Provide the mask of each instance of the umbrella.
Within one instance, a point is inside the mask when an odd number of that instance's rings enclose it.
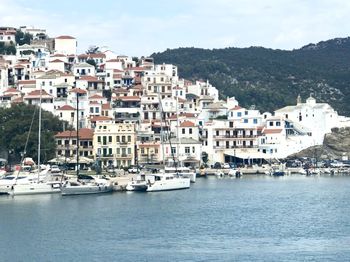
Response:
[[[66,162],[66,158],[64,157],[58,157],[54,158],[48,161],[50,163],[65,163]]]
[[[86,157],[81,156],[80,158],[79,156],[79,163],[84,164],[88,164],[94,162],[94,160]],[[74,158],[70,158],[68,162],[71,163],[77,163],[75,156]]]

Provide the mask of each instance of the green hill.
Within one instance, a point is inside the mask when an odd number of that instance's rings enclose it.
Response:
[[[311,94],[320,102],[326,102],[330,104],[341,114],[350,115],[350,90],[349,86],[350,82],[350,38],[338,38],[314,44],[310,44],[299,49],[291,51],[269,49],[261,47],[212,49],[188,48],[169,49],[164,52],[151,54],[156,63],[171,63],[177,65],[180,76],[190,80],[207,79],[220,90],[222,97],[235,96],[241,105],[247,107],[254,105],[261,111],[272,111],[286,105],[295,104],[299,93],[304,101]]]

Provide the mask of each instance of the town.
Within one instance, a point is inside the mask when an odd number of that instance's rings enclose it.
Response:
[[[220,98],[217,88],[204,79],[193,81],[181,78],[177,66],[170,64],[155,64],[152,57],[133,57],[117,54],[110,50],[96,47],[81,54],[77,53],[78,40],[72,36],[64,35],[51,38],[47,35],[46,30],[23,26],[18,29],[11,27],[0,27],[0,41],[5,45],[16,44],[15,35],[18,30],[32,37],[30,44],[16,45],[16,54],[0,55],[0,107],[9,107],[16,103],[38,105],[67,122],[78,131],[67,130],[56,134],[56,159],[74,159],[78,155],[86,161],[99,161],[102,168],[122,168],[135,166],[164,164],[173,161],[194,169],[219,163],[257,164],[275,159],[283,159],[308,147],[322,144],[324,135],[331,132],[332,127],[350,127],[350,118],[339,115],[328,103],[318,103],[311,93],[308,98],[295,97],[295,105],[288,105],[273,112],[261,112],[253,106],[249,108],[241,107],[235,97]]]

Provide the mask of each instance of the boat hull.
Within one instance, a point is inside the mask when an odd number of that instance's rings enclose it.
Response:
[[[8,194],[13,195],[27,195],[44,194],[59,193],[60,191],[60,184],[35,183],[31,183],[33,184],[22,184],[14,185],[12,190],[9,191]]]
[[[62,196],[73,195],[80,195],[95,194],[108,193],[113,191],[113,186],[111,185],[106,186],[88,185],[81,185],[77,186],[65,186],[61,188],[61,192]]]
[[[178,179],[158,181],[148,186],[146,191],[149,192],[162,191],[177,190],[182,189],[186,189],[190,188],[190,178],[176,178]]]

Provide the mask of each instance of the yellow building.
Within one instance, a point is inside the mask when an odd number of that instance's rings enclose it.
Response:
[[[127,167],[135,164],[135,141],[136,139],[135,124],[127,123],[117,123],[113,120],[102,120],[96,122],[96,124],[93,141],[94,149],[94,155],[97,160],[101,161],[102,167],[105,167],[113,165],[115,167]]]

